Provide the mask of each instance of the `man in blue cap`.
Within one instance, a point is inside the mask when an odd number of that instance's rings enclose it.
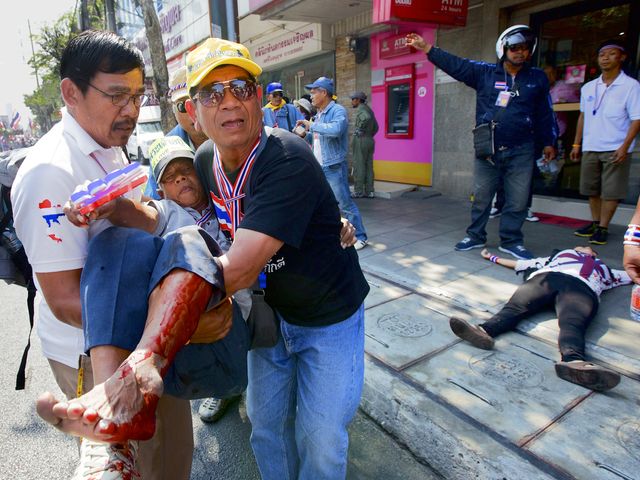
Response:
[[[357,241],[354,246],[358,251],[367,245],[367,237],[359,210],[357,206],[351,197],[348,182],[348,168],[346,158],[348,147],[348,120],[346,110],[334,101],[334,80],[326,77],[320,77],[314,82],[304,86],[311,91],[312,104],[318,112],[313,123],[308,120],[299,120],[299,124],[304,125],[306,131],[312,135],[313,152],[319,162],[344,215],[355,227]]]
[[[290,131],[296,126],[296,122],[304,118],[300,112],[296,109],[294,105],[287,103],[283,97],[284,95],[282,84],[279,82],[272,82],[267,85],[266,90],[266,94],[269,101],[263,108],[263,119],[265,126],[272,127],[278,127]]]

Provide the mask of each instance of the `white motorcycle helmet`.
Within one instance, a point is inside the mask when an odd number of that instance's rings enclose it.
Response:
[[[511,45],[525,43],[529,44],[530,54],[533,55],[537,45],[537,39],[532,30],[526,25],[516,25],[508,28],[502,32],[496,43],[496,54],[498,59],[502,60],[505,54],[505,49]]]

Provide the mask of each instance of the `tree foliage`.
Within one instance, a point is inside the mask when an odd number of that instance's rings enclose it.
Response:
[[[28,62],[39,80],[39,85],[33,93],[24,95],[24,103],[29,108],[36,119],[36,123],[40,128],[42,133],[47,132],[59,117],[59,112],[63,104],[59,89],[60,79],[59,74],[61,57],[69,41],[80,32],[76,20],[76,12],[71,11],[64,14],[52,23],[43,27],[37,35],[33,35],[33,39],[38,48]],[[88,18],[91,28],[101,29],[105,28],[104,0],[88,0],[87,7]]]

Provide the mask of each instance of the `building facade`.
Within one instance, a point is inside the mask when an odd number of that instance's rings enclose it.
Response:
[[[631,19],[640,17],[640,2],[629,0],[364,0],[349,2],[330,0],[321,3],[310,0],[287,1],[238,0],[238,15],[253,17],[252,24],[239,23],[242,42],[260,34],[256,30],[286,22],[315,23],[321,31],[325,62],[322,67],[326,76],[332,54],[338,101],[348,107],[350,93],[355,90],[366,91],[381,128],[376,138],[374,165],[376,179],[432,187],[447,195],[466,197],[473,193],[473,152],[471,131],[474,125],[475,92],[437,69],[420,53],[412,52],[403,42],[405,33],[416,32],[440,47],[459,56],[491,62],[496,62],[495,43],[498,35],[511,24],[528,24],[538,34],[539,44],[532,62],[536,67],[546,68],[565,93],[555,96],[554,107],[564,128],[559,145],[559,171],[552,175],[539,175],[535,182],[534,210],[589,219],[588,207],[578,192],[579,165],[567,160],[579,110],[579,87],[598,75],[596,47],[606,38],[623,38],[628,48],[627,74],[638,79],[638,42],[640,25]],[[640,192],[640,155],[633,153],[629,194],[624,203],[634,206]],[[277,77],[278,63],[296,73],[296,63],[274,59],[275,63],[266,67],[265,80]],[[629,210],[622,207],[613,222],[626,223]],[[297,97],[296,85],[291,94]]]

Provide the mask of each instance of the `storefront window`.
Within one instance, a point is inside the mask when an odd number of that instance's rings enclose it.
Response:
[[[627,45],[628,59],[624,69],[627,74],[636,78],[637,72],[635,61],[638,45],[638,27],[630,21],[638,12],[639,2],[601,1],[589,1],[535,14],[532,18],[531,25],[538,33],[539,47],[534,60],[538,67],[543,68],[549,79],[551,95],[557,117],[560,136],[559,143],[559,169],[552,173],[548,172],[534,181],[534,193],[566,197],[580,198],[579,189],[580,163],[571,163],[569,156],[579,113],[580,89],[582,85],[600,75],[597,62],[597,48],[605,39],[620,39]],[[626,203],[635,203],[640,192],[640,165],[636,154],[633,159],[629,193]]]
[[[330,52],[299,61],[292,65],[275,70],[266,71],[261,74],[260,81],[262,85],[267,85],[268,83],[276,81],[282,83],[285,95],[292,101],[299,98],[304,94],[310,92],[306,91],[303,85],[313,83],[318,77],[325,76],[331,78],[335,78],[335,66],[334,53]]]

